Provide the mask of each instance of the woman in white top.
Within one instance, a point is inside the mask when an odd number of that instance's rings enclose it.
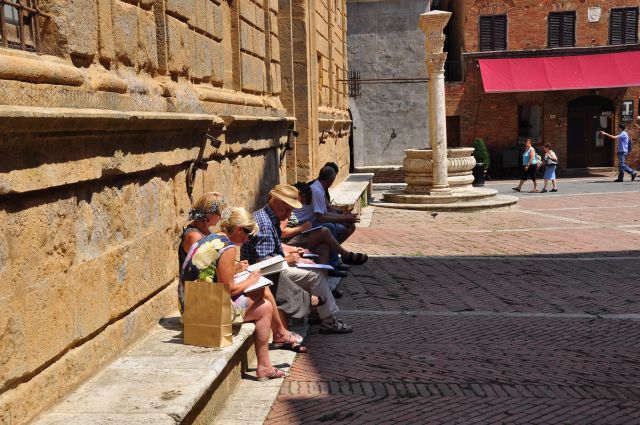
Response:
[[[551,180],[552,186],[551,192],[557,192],[556,175],[555,173],[558,162],[557,154],[551,149],[551,145],[548,143],[544,145],[545,156],[544,154],[544,162],[546,166],[544,177],[544,184],[543,188],[541,192],[543,193],[547,192],[547,187],[549,180]]]

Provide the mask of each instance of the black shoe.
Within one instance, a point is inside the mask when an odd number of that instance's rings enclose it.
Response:
[[[555,189],[551,189],[550,193],[551,192],[556,192],[559,190]]]
[[[635,174],[632,174],[631,179],[631,181],[634,181],[636,178],[637,173],[633,173]]]
[[[511,189],[515,191],[517,192],[519,192],[522,190],[516,187],[515,187]]]
[[[617,179],[612,182],[623,182],[623,180],[621,179]]]
[[[333,269],[328,271],[328,275],[332,277],[345,277],[347,276],[347,272],[343,270]]]
[[[346,264],[341,262],[341,263],[334,267],[337,271],[338,270],[346,271],[350,269],[350,266]]]
[[[343,291],[340,290],[336,288],[336,289],[331,290],[334,297],[334,299],[338,299],[342,297],[344,295]]]
[[[548,192],[546,188],[545,190],[544,187],[540,192],[540,193],[544,193]]]

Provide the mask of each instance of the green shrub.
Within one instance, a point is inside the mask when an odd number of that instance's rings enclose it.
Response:
[[[487,170],[490,164],[490,160],[489,153],[483,139],[479,138],[476,138],[473,145],[474,149],[474,157],[477,163],[484,163],[484,169]]]

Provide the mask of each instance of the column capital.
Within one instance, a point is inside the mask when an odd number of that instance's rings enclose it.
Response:
[[[451,12],[441,11],[430,11],[420,15],[419,24],[419,28],[425,33],[426,39],[426,47],[427,53],[440,53],[443,51],[444,43],[444,38],[443,31],[452,14]]]
[[[435,73],[444,73],[444,66],[447,58],[447,54],[445,51],[444,53],[428,54],[426,60],[427,68],[427,72],[430,76]]]

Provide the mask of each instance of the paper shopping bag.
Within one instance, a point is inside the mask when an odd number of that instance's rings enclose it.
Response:
[[[186,281],[185,286],[185,305],[183,317],[184,329],[184,343],[190,345],[221,348],[232,344],[232,321],[231,300],[229,291],[224,284],[201,281]]]

